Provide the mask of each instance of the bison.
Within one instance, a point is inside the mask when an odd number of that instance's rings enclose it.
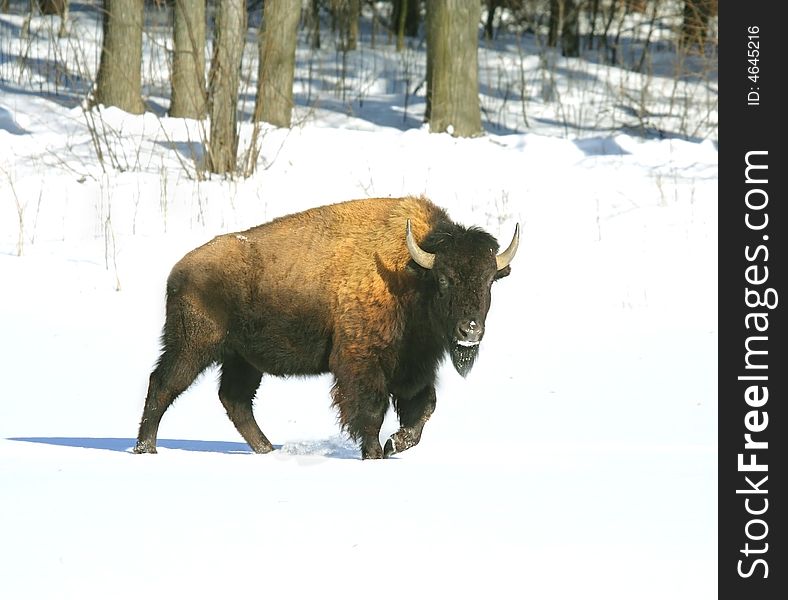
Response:
[[[155,454],[158,426],[167,408],[209,365],[220,364],[219,398],[234,426],[256,454],[274,449],[253,416],[253,399],[264,373],[281,376],[332,373],[334,380],[331,395],[342,427],[360,446],[362,459],[384,458],[416,445],[436,405],[435,382],[439,364],[448,353],[456,370],[464,377],[471,369],[483,337],[493,282],[508,275],[519,243],[519,224],[507,249],[500,253],[496,239],[477,227],[466,228],[452,221],[444,210],[423,197],[352,200],[285,216],[242,232],[221,235],[185,255],[172,269],[166,286],[166,317],[162,337],[162,352],[151,376],[134,452]],[[379,432],[390,401],[399,417],[400,427],[381,448]]]

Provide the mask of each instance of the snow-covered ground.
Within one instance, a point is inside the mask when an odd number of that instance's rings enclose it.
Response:
[[[561,136],[535,118],[526,133],[503,132],[468,141],[430,133],[418,124],[424,100],[411,106],[415,122],[403,120],[396,97],[383,94],[350,117],[333,102],[299,104],[295,129],[264,131],[259,171],[248,180],[201,180],[186,174],[200,158],[199,126],[152,112],[139,117],[104,108],[95,127],[105,132],[103,169],[81,105],[5,80],[0,91],[0,599],[269,597],[294,598],[507,598],[704,599],[717,597],[717,292],[717,148],[711,139],[645,139],[619,131]],[[160,428],[158,456],[130,454],[163,321],[164,282],[171,265],[187,251],[214,236],[309,207],[350,198],[424,193],[447,209],[459,222],[483,226],[506,244],[519,221],[523,235],[511,276],[496,283],[480,358],[466,380],[447,365],[441,371],[437,408],[418,446],[388,461],[359,461],[359,451],[341,435],[329,402],[330,377],[282,380],[265,378],[258,393],[255,414],[277,451],[265,456],[251,455],[216,398],[216,372],[205,374],[167,413]],[[397,428],[390,414],[381,436]]]

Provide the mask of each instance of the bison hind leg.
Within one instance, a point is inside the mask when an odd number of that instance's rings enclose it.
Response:
[[[253,415],[253,400],[263,374],[243,358],[234,353],[222,360],[222,371],[219,392],[219,397],[230,419],[240,434],[254,452],[260,454],[266,453],[273,450],[273,446],[261,430]]]
[[[149,385],[139,429],[137,440],[134,452],[138,454],[149,453],[156,453],[156,442],[161,418],[177,397],[181,394],[192,384],[199,374],[213,362],[209,356],[192,351],[165,349],[149,379]]]
[[[163,350],[156,366],[151,374],[136,445],[134,449],[135,453],[155,453],[158,430],[162,416],[180,394],[184,392],[205,369],[216,361],[222,338],[222,328],[200,309],[186,298],[182,298],[172,292],[167,301],[167,316],[162,336]]]

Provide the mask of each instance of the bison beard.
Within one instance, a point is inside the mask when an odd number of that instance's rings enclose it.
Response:
[[[452,363],[455,369],[461,376],[466,377],[471,370],[478,354],[479,344],[468,345],[460,343],[454,343],[449,352]]]
[[[254,452],[263,454],[274,449],[254,418],[253,402],[263,374],[282,376],[330,373],[335,377],[331,395],[343,428],[360,446],[362,458],[383,458],[418,444],[424,427],[436,407],[435,384],[438,366],[447,352],[457,373],[466,377],[475,362],[488,313],[493,282],[507,276],[520,239],[518,226],[508,248],[498,254],[498,242],[484,230],[454,224],[445,211],[424,198],[410,197],[348,201],[289,215],[242,232],[222,235],[188,253],[173,267],[167,282],[166,318],[162,338],[162,353],[150,377],[135,453],[155,453],[159,424],[168,408],[209,365],[220,365],[219,397],[232,423]],[[388,406],[395,408],[401,426],[382,447],[378,437]]]

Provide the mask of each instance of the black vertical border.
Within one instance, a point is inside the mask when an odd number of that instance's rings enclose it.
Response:
[[[749,600],[788,598],[785,520],[786,482],[785,457],[788,453],[785,374],[788,368],[784,303],[787,304],[785,239],[788,235],[786,180],[788,172],[784,148],[788,134],[784,113],[788,112],[788,98],[781,92],[788,68],[788,29],[778,13],[783,2],[733,0],[719,3],[719,219],[719,259],[718,484],[718,581],[720,598],[745,598]],[[768,472],[739,472],[737,455],[744,454],[744,463],[751,461],[750,451],[744,449],[747,412],[754,409],[745,402],[744,392],[753,382],[738,379],[754,371],[745,371],[745,339],[757,333],[746,328],[747,313],[760,310],[746,307],[745,288],[752,287],[745,279],[745,269],[754,263],[746,260],[745,249],[749,244],[751,251],[760,243],[768,246],[768,260],[758,263],[768,267],[769,279],[760,288],[774,288],[779,298],[777,307],[768,311],[768,335],[768,381],[758,383],[768,387],[769,399],[760,410],[768,413],[768,425],[762,433],[752,433],[754,439],[768,442],[768,449],[757,452],[757,462],[768,464]],[[749,210],[745,203],[746,192],[756,186],[768,194],[768,204],[756,218],[768,213],[768,227],[759,231],[749,230],[744,220]],[[768,151],[758,159],[768,164],[768,183],[757,186],[745,184],[745,155],[750,151]],[[748,27],[758,26],[758,81],[749,80]],[[748,521],[761,518],[768,525],[768,533],[761,541],[747,538]],[[744,478],[748,476],[757,484],[766,474],[769,478],[759,489],[769,489],[767,494],[742,494],[736,490],[753,489]],[[760,516],[749,514],[744,503],[749,497],[754,511],[764,507],[763,498],[768,499],[768,509]],[[748,529],[757,538],[765,531],[762,523],[754,522]],[[747,542],[754,549],[769,548],[762,554],[744,555]],[[748,92],[758,91],[758,106],[748,105]],[[752,568],[756,558],[763,558],[768,565],[768,579],[762,564]],[[753,575],[742,578],[740,569]]]

